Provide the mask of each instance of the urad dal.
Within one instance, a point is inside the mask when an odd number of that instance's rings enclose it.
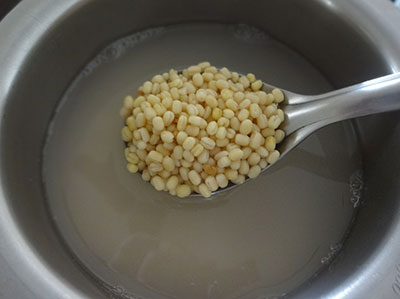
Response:
[[[157,191],[165,191],[182,198],[196,192],[207,198],[217,189],[226,187],[229,183],[242,184],[246,177],[253,178],[257,177],[263,168],[270,164],[274,164],[279,158],[279,152],[275,146],[284,139],[286,133],[278,128],[284,120],[284,113],[278,106],[285,98],[281,90],[275,88],[270,94],[262,90],[263,83],[252,74],[242,76],[225,68],[218,69],[206,61],[192,66],[179,73],[173,69],[168,72],[154,76],[151,81],[146,81],[139,89],[135,99],[131,96],[126,97],[120,112],[125,122],[121,132],[122,139],[126,144],[125,153],[128,171],[132,173],[141,172],[142,178],[152,184]]]

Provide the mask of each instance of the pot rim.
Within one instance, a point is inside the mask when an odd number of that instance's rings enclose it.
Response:
[[[0,22],[0,42],[2,49],[0,53],[0,69],[2,73],[0,77],[0,116],[4,118],[4,107],[20,75],[19,70],[29,58],[31,49],[39,44],[50,28],[93,0],[82,1],[78,0],[55,1],[49,0],[37,0],[33,1],[23,1]],[[0,244],[1,254],[18,276],[34,293],[43,299],[43,289],[48,298],[90,298],[69,284],[42,259],[37,255],[20,228],[13,212],[6,199],[7,195],[0,184]],[[356,24],[356,28],[365,35],[370,37],[373,44],[379,45],[382,52],[385,56],[392,72],[400,72],[400,37],[397,33],[396,24],[400,23],[400,10],[393,9],[393,4],[386,0],[320,0],[324,5],[333,6],[333,9],[341,11],[345,20]],[[375,273],[384,273],[379,280],[374,279],[374,284],[380,284],[386,287],[383,296],[393,297],[392,283],[398,271],[395,261],[400,262],[400,236],[386,241],[384,250],[374,255],[374,261],[370,262],[359,276],[357,272],[328,293],[324,298],[367,298],[370,290],[357,288],[361,283],[375,287],[372,282]],[[392,225],[392,229],[400,230],[400,219]]]

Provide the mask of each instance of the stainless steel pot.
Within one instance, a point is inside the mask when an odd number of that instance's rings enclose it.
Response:
[[[367,0],[249,1],[154,1],[37,0],[21,2],[0,24],[0,110],[1,114],[0,141],[1,182],[0,209],[0,298],[105,298],[109,297],[89,275],[74,260],[57,234],[49,216],[41,182],[41,153],[49,121],[58,102],[73,78],[96,53],[111,41],[135,31],[155,26],[196,20],[251,24],[263,29],[298,52],[321,70],[332,84],[338,88],[400,70],[400,13],[387,0]],[[360,132],[365,163],[365,200],[343,249],[329,268],[288,296],[294,298],[400,298],[400,160],[397,155],[400,150],[399,112],[358,119],[357,125]]]

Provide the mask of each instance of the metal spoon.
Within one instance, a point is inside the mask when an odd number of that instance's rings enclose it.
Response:
[[[323,94],[310,96],[297,94],[292,92],[281,89],[284,93],[285,99],[279,107],[285,112],[285,120],[280,129],[284,130],[286,134],[285,138],[278,146],[281,155],[277,163],[288,153],[292,150],[311,134],[323,127],[333,123],[358,117],[400,109],[400,73],[396,73]],[[225,188],[216,190],[213,194],[217,194],[231,189],[239,185],[231,184]],[[270,92],[276,87],[263,83],[263,91]],[[262,171],[264,171],[273,165],[268,164]]]

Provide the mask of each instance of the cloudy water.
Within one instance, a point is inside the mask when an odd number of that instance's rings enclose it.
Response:
[[[225,66],[240,73],[251,72],[264,81],[296,92],[309,94],[329,91],[331,87],[321,74],[301,56],[259,31],[244,25],[232,26],[216,24],[192,24],[173,26],[146,31],[116,42],[101,53],[78,77],[64,98],[50,127],[44,154],[43,175],[50,208],[60,233],[82,264],[104,282],[104,287],[114,293],[116,298],[157,298],[157,294],[171,298],[267,298],[288,293],[311,277],[330,261],[338,250],[358,204],[362,182],[360,172],[361,164],[355,132],[349,122],[333,125],[314,134],[276,165],[250,182],[205,201],[180,200],[164,192],[158,192],[137,174],[133,175],[127,172],[120,132],[123,122],[118,113],[125,95],[135,93],[140,84],[154,75],[168,70],[172,67],[181,68],[202,61],[209,61],[218,67]]]

